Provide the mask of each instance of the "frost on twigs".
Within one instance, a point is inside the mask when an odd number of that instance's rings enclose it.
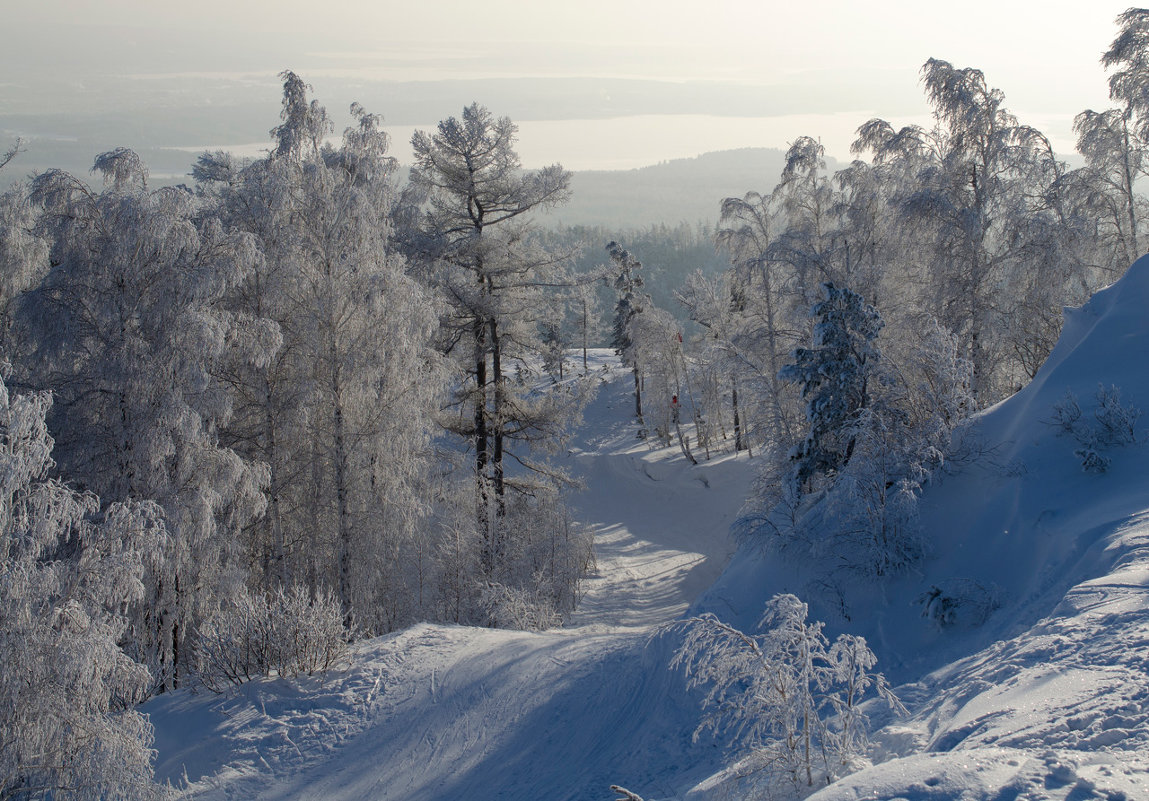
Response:
[[[898,713],[905,711],[882,675],[871,671],[877,659],[862,637],[842,634],[831,644],[823,633],[823,623],[807,621],[807,605],[791,594],[776,595],[768,603],[757,634],[746,634],[708,614],[673,625],[686,633],[671,665],[684,668],[691,687],[706,688],[702,706],[708,710],[695,735],[705,730],[729,733],[750,753],[736,765],[736,772],[766,786],[786,782],[797,793],[824,785],[863,766],[869,746],[867,722],[861,703],[874,693]]]
[[[610,790],[620,796],[616,801],[643,801],[642,797],[631,791],[616,785],[611,785]]]
[[[1086,420],[1078,400],[1072,391],[1067,391],[1064,397],[1054,405],[1049,423],[1074,438],[1079,445],[1072,453],[1081,460],[1082,469],[1086,472],[1106,473],[1113,460],[1103,452],[1111,447],[1135,444],[1139,442],[1137,427],[1142,411],[1132,403],[1126,404],[1122,401],[1120,389],[1113,385],[1099,384],[1095,397],[1096,404],[1093,410],[1092,422]]]
[[[344,662],[348,653],[341,606],[330,590],[312,598],[304,587],[297,585],[286,591],[281,589],[269,594],[241,590],[215,615],[208,619],[202,627],[196,643],[196,672],[203,685],[216,692],[223,692],[228,686],[240,684],[253,678],[275,674],[292,677],[326,672]]]
[[[977,628],[1000,606],[999,590],[994,587],[987,587],[970,578],[953,578],[936,583],[917,598],[916,603],[922,607],[921,616],[928,619],[939,629],[959,627],[966,628]]]
[[[128,627],[123,608],[143,595],[141,552],[157,547],[163,533],[157,508],[147,503],[113,504],[102,511],[95,495],[78,493],[50,476],[53,443],[44,420],[52,400],[46,392],[10,397],[0,376],[0,799],[147,799],[159,794],[152,780],[152,726],[135,708],[151,682],[147,669],[127,656],[117,645]]]
[[[563,619],[545,592],[535,591],[528,587],[514,587],[491,581],[481,594],[481,603],[488,615],[488,623],[491,627],[535,631],[540,631],[560,625]]]
[[[922,347],[913,361],[897,368],[883,360],[875,342],[882,321],[875,310],[854,293],[826,285],[828,299],[812,309],[817,321],[814,348],[795,351],[795,362],[780,370],[779,378],[797,382],[806,401],[810,432],[787,456],[767,453],[763,472],[747,509],[735,524],[736,532],[797,563],[815,570],[829,586],[840,586],[842,581],[884,579],[906,573],[923,560],[928,546],[917,511],[920,495],[933,476],[955,457],[965,457],[955,445],[954,433],[974,403],[970,390],[970,363],[961,357],[958,340],[935,322],[923,332]]]

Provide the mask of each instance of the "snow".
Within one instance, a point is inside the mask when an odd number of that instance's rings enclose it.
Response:
[[[698,699],[667,666],[675,645],[657,627],[690,612],[711,611],[737,626],[752,627],[771,595],[792,591],[806,600],[831,637],[842,631],[865,636],[911,714],[898,720],[874,706],[874,764],[812,795],[815,801],[975,799],[1149,799],[1149,473],[1149,441],[1106,450],[1112,464],[1104,474],[1083,472],[1074,439],[1051,423],[1053,406],[1072,390],[1089,420],[1098,383],[1118,386],[1126,402],[1149,403],[1149,373],[1143,360],[1149,336],[1149,266],[1148,257],[1078,310],[1068,310],[1062,339],[1036,378],[1016,395],[980,415],[965,440],[967,456],[927,488],[920,511],[931,550],[919,570],[891,582],[848,582],[834,599],[816,589],[818,572],[769,561],[749,543],[734,551],[727,530],[748,489],[754,464],[725,452],[692,468],[676,448],[653,448],[635,437],[630,375],[601,351],[593,368],[603,383],[570,450],[570,466],[588,485],[575,502],[575,516],[596,529],[598,566],[575,618],[563,629],[530,633],[423,624],[355,647],[349,665],[323,679],[254,681],[223,697],[182,691],[159,697],[145,707],[157,729],[157,774],[200,798],[459,799],[608,798],[611,784],[625,786],[648,800],[729,798],[723,743],[691,737],[699,719]],[[968,601],[948,627],[924,615],[920,600],[933,588]]]
[[[1141,259],[1118,281],[1078,309],[1067,310],[1062,339],[1034,380],[1017,394],[979,416],[966,438],[970,455],[927,489],[922,501],[922,520],[931,550],[921,570],[877,590],[861,583],[842,588],[849,619],[841,616],[839,599],[820,596],[812,588],[818,574],[769,563],[748,547],[698,605],[744,626],[773,592],[794,591],[811,601],[811,615],[828,620],[828,631],[849,631],[866,636],[912,714],[877,731],[879,764],[814,794],[815,799],[1149,798],[1149,513],[1149,447],[1143,430],[1138,444],[1108,449],[1113,464],[1105,474],[1085,473],[1073,452],[1079,443],[1052,423],[1054,405],[1072,390],[1089,419],[1098,384],[1119,386],[1125,402],[1149,399],[1149,376],[1142,357],[1149,338],[1149,259]],[[921,597],[933,587],[980,588],[992,605],[987,620],[961,620],[943,629],[922,616]]]
[[[691,738],[699,717],[698,698],[686,692],[684,677],[667,670],[674,644],[657,636],[658,627],[679,617],[719,575],[734,549],[727,532],[748,490],[751,474],[745,455],[735,458],[728,450],[692,468],[677,447],[654,447],[636,437],[631,377],[614,356],[600,350],[589,368],[604,383],[584,414],[583,436],[570,445],[569,467],[588,489],[574,500],[575,517],[595,529],[598,568],[585,584],[585,600],[566,628],[538,633],[426,624],[355,646],[348,668],[321,679],[254,681],[224,696],[182,691],[159,697],[146,706],[156,729],[157,777],[187,788],[191,798],[329,799],[588,798],[608,795],[611,783],[644,788],[643,798],[669,797],[720,769],[724,752],[712,744],[701,751]]]

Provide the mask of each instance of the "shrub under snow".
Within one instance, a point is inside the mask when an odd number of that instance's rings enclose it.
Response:
[[[218,692],[256,677],[275,674],[282,676],[312,675],[330,670],[346,658],[347,647],[340,605],[332,593],[326,591],[313,599],[304,587],[296,585],[286,591],[281,589],[269,596],[241,589],[229,603],[202,626],[196,646],[197,673],[204,686]]]

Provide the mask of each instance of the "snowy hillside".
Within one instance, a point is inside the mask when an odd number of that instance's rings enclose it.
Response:
[[[254,681],[229,697],[175,692],[147,706],[157,729],[158,774],[201,798],[460,799],[607,799],[613,782],[653,799],[739,797],[737,785],[721,785],[724,750],[712,741],[691,742],[700,712],[681,675],[667,669],[672,645],[649,635],[691,607],[748,628],[774,593],[795,591],[829,630],[865,635],[911,713],[901,721],[875,715],[876,764],[814,794],[817,801],[975,799],[1149,799],[1149,418],[1136,424],[1134,444],[1111,443],[1096,415],[1098,385],[1120,388],[1119,409],[1149,402],[1149,374],[1143,357],[1149,337],[1149,264],[1148,257],[1082,308],[1068,312],[1062,340],[1034,382],[982,416],[965,436],[965,457],[927,489],[921,513],[931,551],[921,570],[877,590],[870,584],[845,585],[833,600],[817,589],[819,574],[766,561],[749,545],[718,576],[733,547],[725,533],[747,490],[753,465],[727,456],[691,468],[676,449],[652,450],[634,437],[627,373],[609,366],[571,454],[572,467],[588,485],[575,504],[578,518],[596,528],[599,572],[587,583],[585,601],[569,627],[541,634],[425,625],[357,646],[350,667],[321,681]],[[1075,396],[1082,415],[1073,422],[1067,391]]]
[[[829,621],[829,628],[864,635],[879,655],[879,668],[902,685],[898,692],[913,714],[878,733],[884,749],[876,758],[898,757],[817,793],[817,799],[1149,798],[1149,483],[1149,418],[1138,421],[1136,443],[1104,445],[1096,415],[1098,387],[1118,387],[1123,408],[1149,403],[1149,375],[1143,359],[1149,335],[1149,258],[1143,258],[1119,281],[1078,309],[1068,310],[1060,342],[1034,380],[1019,393],[981,415],[966,437],[968,455],[925,492],[922,517],[931,552],[920,571],[876,593],[866,585],[844,587],[850,620],[843,620],[834,602],[814,590],[818,576],[764,563],[749,548],[699,605],[748,626],[766,598],[779,591],[795,592],[811,602],[811,616]],[[1072,433],[1057,422],[1068,391],[1076,397],[1081,413]],[[1097,441],[1097,453],[1111,462],[1104,472],[1083,469],[1084,440]]]

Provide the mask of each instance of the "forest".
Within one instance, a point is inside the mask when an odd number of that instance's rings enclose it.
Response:
[[[788,558],[833,564],[832,575],[885,580],[913,569],[925,551],[915,507],[922,489],[946,463],[979,457],[954,432],[963,420],[1013,394],[1033,377],[1058,339],[1063,312],[1117,279],[1145,248],[1147,201],[1137,190],[1149,167],[1149,10],[1130,9],[1103,59],[1114,107],[1080,112],[1074,124],[1082,166],[1070,169],[1042,133],[1018,120],[982,71],[931,58],[919,72],[934,124],[899,128],[882,118],[860,122],[852,163],[832,173],[814,135],[790,143],[775,187],[713,201],[717,223],[631,230],[543,226],[541,218],[570,197],[571,175],[558,164],[534,171],[520,167],[514,123],[476,102],[413,138],[415,162],[403,176],[377,115],[355,104],[342,137],[302,77],[285,70],[281,114],[261,159],[207,151],[195,160],[188,185],[149,189],[147,166],[127,147],[95,156],[93,181],[54,169],[15,184],[0,199],[0,644],[0,799],[153,797],[152,731],[138,704],[184,686],[221,690],[260,676],[321,673],[341,660],[349,644],[426,621],[535,630],[562,625],[576,607],[595,556],[593,539],[567,506],[578,485],[555,460],[597,385],[585,355],[591,347],[612,347],[633,377],[635,430],[642,439],[677,445],[691,462],[723,449],[755,456],[762,471],[734,532]],[[18,140],[0,159],[6,172],[19,166]]]

